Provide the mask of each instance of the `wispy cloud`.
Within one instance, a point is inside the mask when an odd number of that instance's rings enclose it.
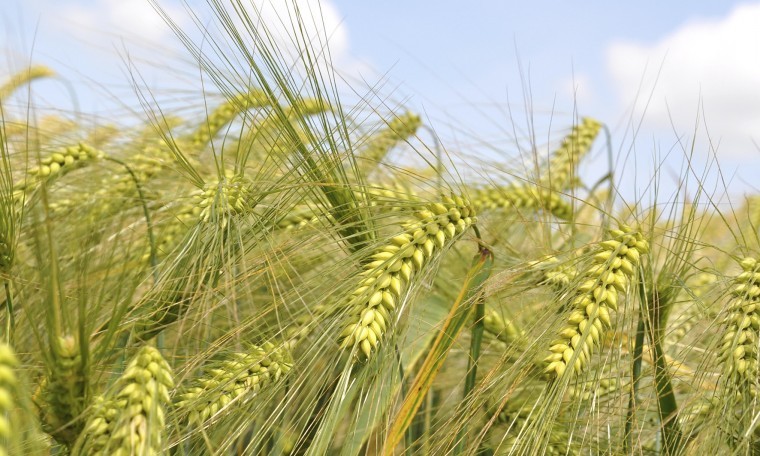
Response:
[[[633,115],[644,119],[645,125],[662,130],[674,126],[679,134],[689,135],[698,117],[704,113],[704,119],[714,144],[720,142],[718,155],[735,157],[758,153],[751,139],[760,137],[760,91],[758,87],[760,78],[760,4],[745,4],[735,8],[725,18],[694,21],[685,24],[658,42],[652,43],[616,42],[607,48],[608,69],[615,82],[621,101],[629,105],[633,103]]]

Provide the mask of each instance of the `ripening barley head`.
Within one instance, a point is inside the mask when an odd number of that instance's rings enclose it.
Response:
[[[150,346],[142,346],[130,361],[110,392],[104,397],[97,400],[90,416],[72,452],[75,455],[116,455],[123,456],[164,454],[166,447],[166,412],[171,402],[169,394],[174,385],[171,368],[157,349]]]
[[[649,246],[642,234],[626,226],[609,231],[609,239],[600,243],[595,249],[592,264],[586,269],[579,272],[579,284],[569,302],[572,310],[558,336],[551,344],[550,355],[546,357],[544,373],[551,378],[560,378],[566,375],[581,373],[589,364],[594,350],[599,347],[606,330],[612,326],[610,311],[617,311],[619,294],[626,294],[629,283],[634,279],[642,255],[649,251]]]
[[[416,213],[416,219],[407,222],[402,233],[390,239],[388,243],[377,248],[364,266],[359,285],[346,299],[347,321],[340,335],[341,346],[348,349],[355,347],[357,356],[361,359],[368,359],[377,348],[393,322],[397,305],[409,292],[415,278],[423,273],[426,267],[432,263],[477,220],[469,203],[460,197],[455,196],[426,206]]]

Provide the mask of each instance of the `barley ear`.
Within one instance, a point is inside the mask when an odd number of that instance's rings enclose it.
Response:
[[[165,453],[166,429],[165,415],[170,404],[169,390],[174,386],[171,369],[158,350],[150,346],[143,346],[130,361],[121,377],[116,381],[112,394],[96,400],[92,412],[74,449],[73,455],[113,456],[154,455]]]
[[[17,380],[14,370],[18,365],[18,361],[11,347],[4,343],[0,343],[0,456],[9,456],[9,442],[13,437],[15,433],[11,423],[10,416],[14,409],[15,405],[15,391]]]
[[[85,165],[95,160],[103,158],[105,155],[103,152],[83,143],[79,143],[78,145],[61,148],[40,160],[40,165],[29,169],[25,181],[14,186],[14,193],[19,198],[23,197],[23,192],[27,192],[34,189],[40,183],[52,180],[65,174],[72,170]]]
[[[390,150],[398,144],[413,136],[422,124],[420,117],[414,113],[409,112],[393,118],[386,126],[367,138],[356,157],[361,175],[366,176],[382,162]]]
[[[49,68],[41,65],[34,65],[11,76],[4,84],[0,85],[0,104],[4,101],[18,89],[22,86],[31,82],[36,79],[55,76],[55,72]]]
[[[625,293],[629,284],[634,277],[642,255],[649,251],[648,243],[641,234],[626,226],[611,231],[609,235],[610,239],[602,242],[595,249],[592,265],[580,273],[580,282],[574,295],[570,300],[569,307],[573,309],[555,340],[551,343],[550,354],[544,359],[545,367],[544,372],[551,380],[580,373],[586,368],[595,349],[599,347],[606,331],[612,325],[610,311],[617,311],[619,294]]]
[[[196,195],[198,205],[201,209],[199,219],[205,223],[212,221],[215,223],[220,223],[222,229],[226,226],[230,217],[238,215],[245,215],[250,211],[249,202],[251,199],[251,182],[241,176],[232,176],[223,179],[218,182],[206,184],[202,191]]]
[[[752,397],[757,397],[760,390],[760,381],[758,367],[758,344],[760,332],[760,263],[754,258],[743,258],[740,264],[743,270],[734,280],[730,293],[732,297],[726,312],[724,320],[724,329],[720,351],[720,357],[723,367],[722,379],[742,393],[748,394]]]
[[[398,302],[407,295],[416,277],[471,226],[477,221],[469,202],[459,197],[445,199],[440,203],[433,203],[417,212],[416,219],[406,223],[404,231],[391,239],[388,243],[379,247],[373,252],[360,275],[359,286],[348,296],[345,305],[348,309],[346,323],[340,335],[341,346],[348,349],[356,347],[357,359],[367,360],[377,348],[391,324]]]
[[[521,339],[525,336],[525,332],[509,319],[504,318],[498,311],[491,309],[487,309],[484,316],[483,321],[485,331],[492,335],[500,341],[508,345],[512,344]]]
[[[557,191],[567,190],[575,185],[575,175],[578,163],[589,151],[602,126],[600,122],[588,117],[582,119],[580,124],[574,126],[570,133],[564,138],[561,145],[552,155],[549,162],[548,176],[542,176],[541,182],[542,186]]]
[[[560,197],[559,193],[549,189],[527,184],[513,184],[503,187],[491,188],[479,190],[473,198],[473,207],[479,212],[498,209],[525,210],[534,210],[543,209],[558,218],[566,220],[572,219],[573,213],[572,205]]]
[[[66,445],[72,445],[82,429],[83,424],[81,415],[86,406],[86,381],[84,371],[84,364],[81,358],[79,346],[75,338],[71,336],[57,337],[52,351],[54,360],[52,368],[42,383],[37,401],[41,411],[43,428],[58,441]]]
[[[292,360],[286,346],[276,347],[271,341],[259,346],[253,346],[246,352],[237,352],[226,355],[225,359],[210,366],[203,376],[196,378],[189,387],[176,397],[175,407],[187,416],[187,423],[192,426],[202,426],[210,419],[217,419],[244,398],[258,394],[263,389],[281,380],[292,369]]]
[[[266,93],[260,90],[253,90],[247,93],[239,94],[230,100],[224,102],[215,109],[206,119],[204,123],[197,127],[191,136],[191,142],[194,147],[204,147],[210,140],[216,136],[223,127],[235,118],[235,116],[249,109],[265,107],[270,104]]]

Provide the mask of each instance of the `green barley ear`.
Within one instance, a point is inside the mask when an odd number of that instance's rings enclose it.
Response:
[[[167,209],[168,214],[167,219],[160,222],[155,222],[154,231],[156,234],[156,252],[159,261],[165,259],[180,243],[185,235],[198,221],[202,209],[198,205],[195,199],[180,201],[177,205]],[[151,254],[151,246],[148,244],[141,259],[146,262],[150,260]]]
[[[11,76],[4,84],[0,85],[0,104],[4,101],[20,87],[31,82],[36,79],[55,76],[55,72],[49,68],[41,65],[34,65]]]
[[[610,239],[602,242],[596,248],[592,265],[580,273],[580,283],[568,305],[573,309],[566,323],[559,333],[559,338],[552,342],[549,355],[544,360],[546,366],[543,372],[551,378],[559,378],[572,373],[581,373],[588,364],[595,348],[599,346],[606,330],[612,326],[610,312],[618,310],[618,293],[625,293],[628,285],[635,276],[641,255],[649,251],[648,243],[641,234],[626,226],[620,228],[610,231]]]
[[[242,143],[243,147],[250,150],[245,154],[247,162],[249,153],[254,160],[266,160],[273,156],[281,158],[292,152],[296,146],[293,137],[283,132],[287,129],[282,122],[287,122],[290,128],[294,129],[295,136],[303,143],[308,143],[309,139],[303,130],[303,120],[310,116],[324,113],[332,109],[328,103],[318,98],[299,98],[293,100],[293,104],[284,108],[281,116],[275,111],[268,112],[264,118],[246,131]]]
[[[534,210],[543,209],[560,219],[568,220],[572,219],[573,213],[572,205],[560,197],[558,193],[549,189],[527,184],[513,184],[500,188],[488,188],[477,191],[473,199],[473,206],[480,213],[490,210],[501,209],[524,210]]]
[[[186,415],[188,424],[193,427],[203,426],[208,420],[217,419],[237,403],[249,396],[253,396],[272,384],[281,380],[292,369],[292,357],[285,346],[276,347],[271,341],[259,346],[254,346],[245,352],[237,352],[226,355],[224,360],[215,363],[207,369],[204,375],[193,380],[191,386],[176,397],[175,405],[182,415]]]
[[[72,146],[60,149],[46,157],[42,158],[39,166],[29,169],[25,181],[18,184],[14,187],[14,195],[23,196],[23,192],[27,192],[34,189],[38,185],[43,182],[50,181],[90,162],[105,157],[104,153],[84,143],[81,143],[76,146]]]
[[[697,275],[687,282],[688,288],[688,293],[684,291],[677,301],[685,303],[685,307],[673,320],[669,325],[672,329],[666,336],[666,346],[671,347],[682,341],[700,319],[706,315],[712,317],[714,312],[704,310],[700,302],[703,300],[705,294],[709,292],[715,285],[718,279],[714,273],[702,272]]]
[[[393,182],[381,185],[375,184],[366,188],[366,192],[370,200],[370,204],[374,207],[386,208],[391,211],[397,211],[401,209],[399,202],[403,203],[407,206],[421,204],[420,196],[409,183],[395,180]]]
[[[498,419],[506,429],[505,434],[496,434],[500,437],[498,441],[492,438],[493,446],[498,447],[494,454],[529,454],[524,451],[530,448],[525,444],[530,438],[525,430],[535,425],[537,419],[531,415],[530,410],[519,410],[499,413]],[[579,454],[569,443],[571,441],[569,433],[560,425],[554,424],[543,442],[532,442],[534,450],[540,448],[542,455],[559,456]]]
[[[166,428],[165,416],[171,402],[169,392],[174,385],[171,368],[156,348],[144,345],[130,361],[121,377],[116,382],[111,395],[96,400],[92,412],[72,453],[73,455],[114,456],[149,455],[165,454]]]
[[[525,332],[519,328],[509,319],[504,318],[498,311],[491,309],[487,309],[484,316],[483,321],[485,331],[494,336],[496,339],[509,345],[518,341],[525,336]]]
[[[590,150],[593,143],[602,127],[602,123],[587,117],[582,119],[580,124],[573,127],[570,133],[564,138],[560,147],[550,156],[548,175],[541,179],[542,186],[547,187],[555,191],[564,191],[574,186],[577,166],[580,161]]]
[[[747,257],[741,260],[740,264],[743,271],[733,279],[730,289],[730,300],[723,314],[723,330],[718,349],[720,365],[722,369],[715,392],[709,396],[701,398],[683,411],[681,419],[693,433],[707,434],[705,439],[717,438],[727,444],[733,454],[754,454],[760,441],[757,432],[756,413],[760,389],[760,381],[758,369],[758,348],[760,328],[760,264],[755,258]],[[713,423],[718,420],[722,423],[716,427]],[[755,433],[751,432],[754,427]]]
[[[340,335],[341,346],[345,348],[357,347],[356,355],[360,359],[367,359],[378,346],[391,323],[398,302],[403,300],[412,287],[413,279],[424,271],[425,266],[433,262],[477,220],[469,202],[459,197],[445,198],[442,203],[433,203],[416,213],[417,219],[406,224],[404,232],[392,238],[388,244],[378,247],[370,257],[371,261],[365,264],[360,283],[347,299],[348,321]]]
[[[362,176],[366,176],[374,170],[378,164],[382,162],[390,150],[403,141],[407,140],[414,135],[422,124],[420,117],[412,112],[405,112],[407,113],[395,117],[383,128],[368,137],[364,142],[356,157],[357,165]]]
[[[15,407],[15,392],[17,380],[14,370],[18,365],[18,361],[11,347],[4,343],[0,343],[0,456],[6,456],[10,454],[8,450],[9,446],[8,443],[19,430],[13,430],[11,423],[10,416]]]
[[[41,180],[50,179],[60,175],[81,165],[90,160],[99,159],[105,156],[102,152],[86,144],[81,143],[76,146],[72,146],[61,149],[42,159],[40,166],[33,168],[29,170],[29,176]]]
[[[230,176],[217,182],[206,184],[201,192],[196,196],[198,207],[201,209],[199,217],[202,222],[207,223],[212,220],[215,223],[220,223],[222,229],[226,226],[230,217],[246,214],[250,211],[251,191],[251,182],[241,176]]]
[[[209,115],[204,123],[199,126],[191,136],[191,142],[194,147],[203,147],[213,138],[217,135],[222,128],[234,119],[237,115],[250,109],[261,108],[269,105],[270,102],[266,94],[262,90],[254,89],[247,93],[239,94],[230,100],[226,101],[219,106]]]
[[[288,231],[300,230],[305,228],[318,226],[322,213],[323,212],[306,205],[299,205],[279,219],[276,224],[277,229]]]
[[[51,370],[43,381],[38,399],[44,429],[58,441],[68,446],[74,443],[83,426],[81,415],[86,407],[86,383],[84,371],[84,364],[81,357],[79,346],[75,338],[71,336],[57,337],[52,351],[53,359],[53,365]]]
[[[601,378],[598,380],[594,380],[585,382],[581,382],[575,385],[571,385],[568,389],[568,396],[571,401],[581,400],[579,401],[587,402],[592,399],[596,400],[620,391],[627,383],[619,378],[610,376]]]
[[[720,358],[723,365],[722,379],[742,393],[756,398],[760,390],[760,380],[758,368],[758,346],[760,331],[760,264],[756,259],[747,257],[741,261],[742,273],[734,279],[734,284],[731,290],[732,298],[727,309],[724,323],[725,327],[720,350]]]
[[[576,278],[579,272],[573,263],[561,262],[556,256],[548,256],[540,260],[535,261],[530,264],[531,269],[537,271],[540,275],[539,282],[545,284],[557,291],[565,290]]]

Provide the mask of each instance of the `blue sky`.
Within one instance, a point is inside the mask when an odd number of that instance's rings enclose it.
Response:
[[[760,141],[760,2],[614,2],[592,1],[479,2],[443,1],[436,2],[323,0],[322,11],[331,36],[334,62],[347,76],[385,82],[381,90],[423,115],[444,138],[452,152],[516,154],[517,144],[527,146],[528,126],[533,124],[538,145],[558,139],[575,112],[596,117],[610,126],[614,147],[623,161],[628,156],[624,185],[629,196],[643,193],[643,185],[658,166],[666,188],[679,176],[685,150],[694,147],[697,164],[706,159],[712,143],[733,193],[757,192],[760,173],[760,153],[752,141]],[[0,67],[0,75],[31,60],[51,66],[63,76],[59,81],[41,83],[37,91],[44,101],[64,109],[109,113],[116,101],[136,106],[122,59],[128,50],[131,57],[149,59],[140,68],[148,83],[160,87],[182,87],[175,78],[198,79],[191,66],[174,64],[187,56],[144,0],[12,0],[1,11],[0,51],[9,65]],[[186,17],[178,0],[161,0],[175,17]],[[590,173],[601,173],[602,156],[587,166]],[[204,0],[189,1],[198,12],[206,9]],[[316,0],[297,0],[312,5]]]

